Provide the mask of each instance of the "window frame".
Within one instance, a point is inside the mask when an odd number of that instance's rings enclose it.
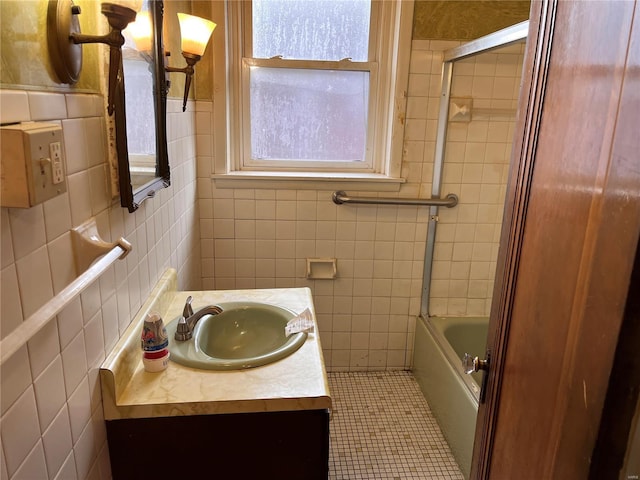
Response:
[[[373,159],[373,140],[375,136],[376,115],[370,112],[376,112],[377,86],[378,82],[377,42],[378,34],[377,21],[378,23],[380,3],[372,0],[370,17],[368,53],[368,61],[354,62],[347,59],[328,61],[275,58],[257,58],[253,56],[252,6],[254,2],[244,2],[241,10],[244,35],[242,48],[243,54],[241,71],[242,133],[242,145],[237,168],[247,171],[319,171],[323,172],[346,171],[372,173],[380,170],[379,159]],[[250,73],[251,67],[279,68],[288,69],[331,71],[352,71],[369,73],[369,91],[368,95],[365,158],[359,162],[351,161],[287,160],[257,160],[251,156]]]
[[[215,154],[213,179],[221,185],[231,177],[247,179],[297,180],[306,179],[325,181],[337,180],[344,182],[370,181],[387,184],[386,190],[397,190],[403,181],[400,174],[406,105],[413,11],[413,0],[401,0],[385,1],[373,0],[370,31],[374,33],[370,40],[370,62],[289,60],[280,58],[256,59],[244,56],[244,44],[251,46],[251,31],[245,28],[244,22],[251,21],[251,1],[224,1],[224,9],[226,33],[221,57],[216,53],[214,108],[214,125],[224,124],[225,129],[214,128]],[[343,162],[313,162],[313,167],[285,164],[265,168],[265,160],[258,165],[244,161],[243,155],[250,150],[250,136],[244,133],[250,126],[243,121],[248,117],[248,68],[252,65],[286,68],[299,65],[307,68],[321,63],[323,69],[370,71],[369,114],[369,128],[367,132],[367,151],[370,162],[364,169],[361,165],[345,166]],[[226,60],[225,68],[218,67],[220,60]],[[219,98],[221,92],[226,93],[223,103]]]

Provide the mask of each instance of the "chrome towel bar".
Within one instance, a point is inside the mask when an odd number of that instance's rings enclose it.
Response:
[[[345,204],[369,204],[392,205],[405,205],[428,206],[440,206],[450,208],[456,206],[458,202],[458,196],[452,193],[448,194],[444,199],[439,198],[419,199],[397,198],[373,197],[350,197],[343,191],[335,191],[332,195],[333,202],[338,205]]]

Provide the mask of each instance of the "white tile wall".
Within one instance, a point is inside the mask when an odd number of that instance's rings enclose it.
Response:
[[[66,404],[58,411],[56,416],[47,429],[43,431],[42,438],[44,447],[47,470],[53,472],[58,472],[64,463],[65,460],[72,448],[72,443],[69,416]]]
[[[198,171],[203,287],[221,289],[308,286],[313,292],[326,364],[332,370],[400,369],[410,367],[415,319],[419,313],[428,212],[424,207],[362,206],[335,206],[328,191],[299,190],[217,189],[211,184],[212,103],[197,101]],[[432,314],[459,315],[485,315],[489,305],[504,194],[513,118],[488,116],[466,124],[452,124],[447,151],[444,191],[457,193],[461,200],[458,208],[442,211],[434,267]],[[440,93],[442,51],[457,46],[458,42],[414,41],[412,45],[402,175],[407,179],[400,196],[430,196]],[[516,47],[456,66],[454,96],[474,96],[474,104],[481,107],[508,108],[515,106],[522,60],[522,48]],[[334,280],[306,280],[304,259],[312,257],[336,257],[339,277]]]
[[[405,369],[410,322],[408,317],[418,315],[417,309],[410,306],[409,297],[420,294],[421,259],[414,261],[414,249],[424,250],[424,230],[416,231],[415,221],[419,218],[424,221],[427,213],[410,206],[411,213],[404,212],[399,223],[397,207],[339,207],[332,203],[329,191],[266,190],[213,190],[211,198],[200,198],[201,210],[211,212],[212,219],[202,219],[203,284],[207,288],[227,289],[236,288],[271,288],[309,286],[313,293],[326,362],[330,369]],[[305,278],[306,258],[325,257],[337,258],[338,276],[337,280],[309,280]],[[399,335],[389,344],[389,330],[393,313],[401,318]],[[395,310],[391,312],[392,295],[396,297]],[[375,331],[370,330],[372,322],[377,322]]]
[[[16,472],[29,453],[40,439],[40,430],[33,386],[29,386],[25,391],[7,411],[2,417],[1,422],[1,431],[2,443],[8,472],[10,476]]]
[[[0,374],[0,400],[2,452],[0,479],[111,479],[97,369],[126,327],[162,272],[169,266],[178,269],[180,289],[200,289],[200,259],[198,205],[196,200],[195,113],[193,104],[182,114],[180,101],[169,100],[168,128],[172,186],[144,203],[136,213],[130,214],[107,192],[106,143],[104,132],[103,99],[99,95],[0,90],[0,122],[43,120],[61,123],[63,134],[68,192],[30,209],[1,208],[0,335],[4,337],[75,277],[69,230],[95,215],[102,238],[112,240],[123,236],[132,242],[134,250],[124,262],[118,262],[45,327],[3,365]]]

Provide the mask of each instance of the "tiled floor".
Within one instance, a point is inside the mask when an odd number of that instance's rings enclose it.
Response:
[[[378,480],[415,479],[464,479],[416,382],[410,372],[341,372],[329,373],[329,383],[334,404],[330,429],[330,480],[350,480],[372,479]]]

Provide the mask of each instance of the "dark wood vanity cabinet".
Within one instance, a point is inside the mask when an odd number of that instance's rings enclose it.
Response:
[[[244,413],[108,420],[106,424],[113,480],[167,479],[176,480],[206,479],[235,480],[311,480],[328,479],[329,439],[329,410],[301,410],[297,411]]]

